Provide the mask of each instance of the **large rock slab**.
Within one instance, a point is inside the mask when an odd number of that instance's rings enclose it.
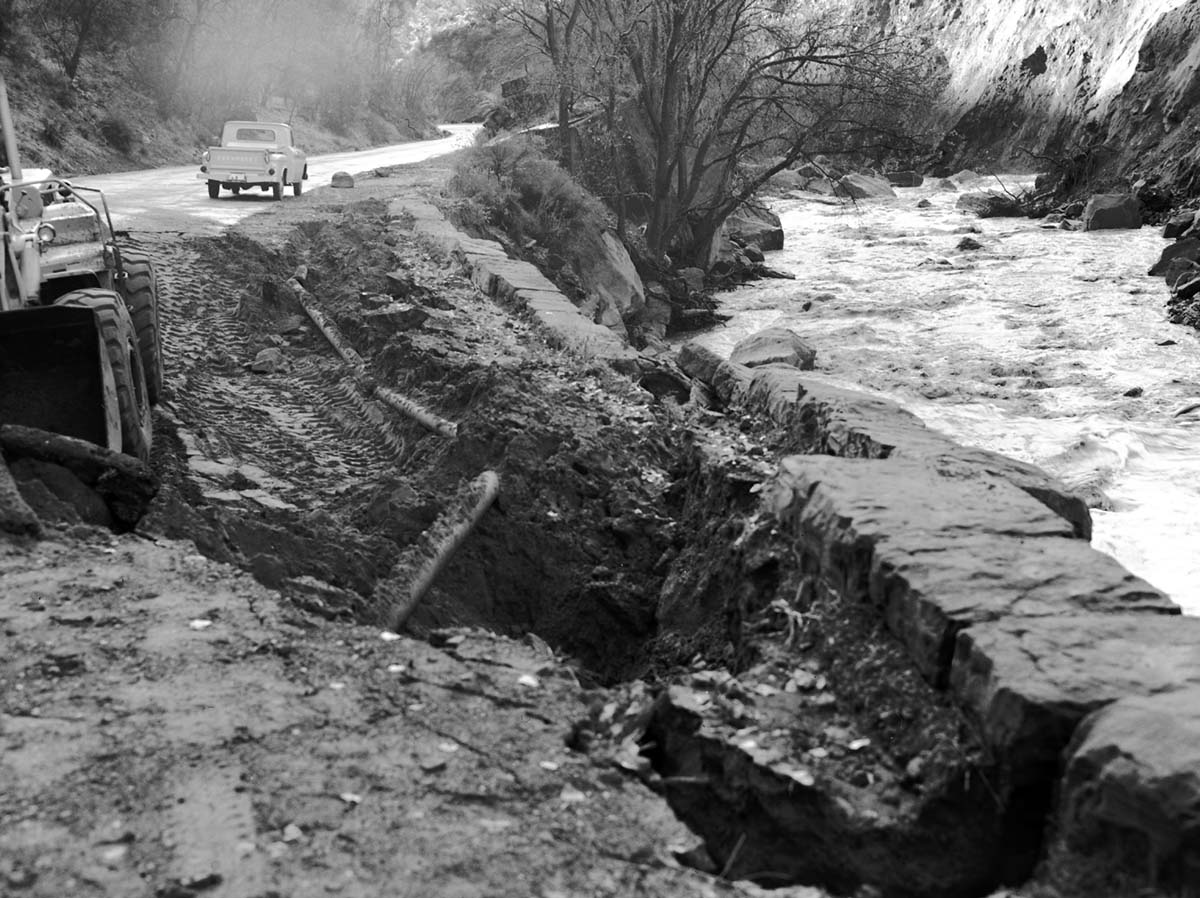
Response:
[[[486,294],[504,301],[511,300],[519,290],[557,291],[557,286],[538,271],[536,267],[527,262],[501,257],[488,257],[478,259],[474,266],[471,277],[473,282]]]
[[[944,476],[959,478],[982,472],[1006,479],[1069,521],[1080,538],[1091,539],[1092,522],[1086,501],[1067,488],[1061,481],[1035,466],[987,450],[961,446],[949,437],[929,429],[919,418],[890,400],[831,386],[780,365],[754,369],[744,393],[746,403],[767,412],[772,418],[789,429],[793,441],[791,446],[799,451],[849,457],[877,458],[900,457],[920,459]]]
[[[1068,750],[1067,765],[1059,796],[1058,833],[1065,847],[1074,855],[1086,857],[1089,865],[1134,878],[1135,884],[1173,894],[1200,882],[1200,687],[1151,696],[1122,699],[1089,716],[1080,726]]]
[[[919,418],[892,401],[828,385],[789,366],[771,364],[753,368],[726,360],[705,347],[689,342],[680,350],[677,360],[681,370],[711,386],[718,400],[728,406],[746,406],[764,413],[789,431],[788,449],[803,453],[866,458],[905,457],[919,459],[945,477],[962,478],[983,472],[1008,480],[1071,523],[1077,538],[1091,538],[1092,522],[1086,501],[1053,476],[1034,465],[982,449],[961,446],[947,436],[928,429]]]
[[[771,512],[797,536],[812,575],[846,600],[864,601],[877,608],[923,674],[937,685],[946,683],[958,632],[979,623],[1013,617],[1031,618],[1084,614],[1094,611],[1179,614],[1178,606],[1107,556],[1074,538],[1070,524],[1007,481],[980,473],[970,479],[946,478],[917,460],[836,459],[826,456],[789,456],[763,493]]]
[[[734,347],[730,356],[731,363],[753,367],[770,364],[778,364],[789,365],[802,370],[811,370],[815,367],[816,350],[812,347],[799,335],[790,329],[774,326],[755,333],[738,342]]]
[[[1015,618],[976,625],[958,634],[951,672],[951,688],[956,699],[976,723],[987,744],[1008,771],[1014,786],[1042,782],[1048,787],[1057,775],[1062,753],[1080,722],[1090,713],[1121,699],[1164,693],[1200,684],[1200,618],[1147,614],[1078,614],[1060,618]]]
[[[527,314],[549,345],[564,350],[581,359],[599,361],[623,373],[632,375],[639,372],[638,353],[609,328],[589,320],[559,291],[530,288],[520,288],[515,291],[509,300],[510,304]]]
[[[1088,200],[1082,216],[1083,230],[1087,231],[1107,229],[1133,229],[1140,228],[1142,224],[1141,206],[1136,196],[1132,194],[1095,194]]]

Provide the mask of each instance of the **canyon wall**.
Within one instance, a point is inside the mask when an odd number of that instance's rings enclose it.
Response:
[[[989,0],[871,0],[870,12],[890,28],[913,30],[931,40],[931,50],[945,59],[949,77],[941,123],[950,134],[943,146],[943,164],[1006,167],[1010,169],[1046,170],[1052,158],[1065,161],[1083,154],[1109,178],[1159,173],[1184,187],[1191,181],[1191,164],[1182,165],[1194,133],[1192,108],[1200,95],[1197,76],[1200,0]]]

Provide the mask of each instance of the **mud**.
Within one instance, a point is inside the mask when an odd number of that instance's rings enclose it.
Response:
[[[479,294],[453,264],[385,217],[388,196],[436,191],[441,172],[434,167],[360,179],[353,191],[307,194],[214,239],[138,232],[130,237],[159,262],[168,364],[152,462],[164,485],[131,545],[64,519],[45,548],[13,547],[5,562],[25,604],[6,612],[10,632],[25,634],[2,674],[8,686],[7,721],[78,701],[70,677],[88,671],[90,696],[118,689],[153,653],[156,678],[171,665],[144,645],[147,621],[193,615],[225,628],[214,654],[181,654],[200,684],[233,676],[231,691],[188,699],[195,727],[218,726],[219,733],[176,740],[147,738],[191,681],[173,675],[135,719],[118,716],[104,745],[139,744],[133,755],[82,744],[61,772],[51,756],[0,810],[0,837],[27,847],[2,873],[30,895],[62,894],[79,845],[136,845],[141,890],[100,875],[81,894],[145,894],[194,874],[171,844],[198,841],[205,856],[244,853],[245,894],[387,894],[408,876],[412,895],[753,894],[759,885],[820,884],[842,893],[981,895],[1005,873],[939,886],[960,855],[1004,836],[979,782],[962,785],[980,766],[977,739],[861,609],[833,604],[790,614],[788,600],[805,588],[798,560],[756,511],[755,493],[781,451],[762,422],[658,398],[608,369],[547,348],[526,324]],[[747,727],[785,733],[816,769],[825,810],[807,817],[811,841],[746,808],[732,767],[712,794],[687,787],[689,762],[714,771],[726,762],[688,745],[678,714],[659,701],[671,685],[720,691],[730,740]],[[501,494],[410,619],[395,661],[405,673],[402,696],[378,674],[391,658],[379,648],[375,586],[483,469],[499,473]],[[367,379],[353,374],[308,320],[285,282],[299,272],[313,301],[365,361]],[[81,578],[87,646],[62,649],[44,610],[63,602],[71,572]],[[459,426],[451,441],[378,403],[369,382],[388,386]],[[581,775],[534,782],[525,770],[531,751],[556,742],[563,755],[541,760]],[[384,794],[361,825],[352,815],[365,783]],[[510,681],[527,674],[555,691],[532,702]],[[133,553],[127,565],[89,593],[110,554]],[[99,833],[106,801],[136,823]],[[218,562],[238,566],[279,596],[252,591]],[[887,832],[867,839],[860,824],[886,806]],[[195,784],[210,781],[228,786],[208,811]],[[35,752],[50,736],[20,725],[15,739]],[[160,820],[156,809],[180,799],[197,811]],[[264,349],[279,350],[268,374],[249,368]],[[139,616],[139,588],[159,595]],[[174,561],[148,560],[155,539]],[[569,809],[578,804],[600,813],[584,822]],[[214,707],[241,721],[209,723]],[[205,605],[205,583],[224,597]],[[504,690],[485,687],[503,668]]]
[[[662,495],[679,428],[649,395],[606,371],[570,362],[531,343],[525,327],[479,296],[467,281],[411,239],[388,229],[382,203],[372,198],[300,223],[278,249],[269,250],[236,234],[219,239],[164,242],[144,247],[188,277],[163,277],[169,347],[177,348],[159,435],[165,497],[146,525],[174,537],[192,537],[215,557],[240,563],[271,588],[308,576],[335,587],[351,614],[362,615],[375,585],[398,555],[434,520],[462,482],[493,468],[503,481],[502,497],[442,582],[412,617],[416,631],[448,625],[484,625],[506,633],[537,632],[605,680],[626,673],[637,660],[636,645],[651,631],[658,576],[652,570],[672,539]],[[453,443],[397,415],[365,394],[283,284],[299,264],[306,266],[305,286],[323,312],[367,362],[370,377],[460,425]],[[395,300],[421,307],[422,324],[407,329],[377,312]],[[246,369],[259,351],[273,347],[283,351],[279,370],[262,376]]]

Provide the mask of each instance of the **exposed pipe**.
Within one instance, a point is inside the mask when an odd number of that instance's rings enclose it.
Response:
[[[398,632],[462,543],[476,527],[499,493],[499,478],[496,472],[487,470],[474,479],[460,495],[460,499],[448,509],[424,532],[415,545],[406,550],[386,578],[376,585],[373,596],[375,604],[387,629]]]

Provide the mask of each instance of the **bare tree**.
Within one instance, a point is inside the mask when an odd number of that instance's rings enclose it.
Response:
[[[559,127],[566,131],[562,97],[590,96],[611,120],[607,127],[628,132],[648,197],[647,244],[654,254],[670,253],[690,263],[704,264],[725,219],[773,175],[811,154],[826,152],[870,152],[904,147],[936,87],[930,57],[921,46],[860,20],[847,20],[815,0],[784,5],[777,0],[528,0],[516,12],[535,44],[554,66],[560,81]],[[744,163],[758,159],[771,160],[747,175]]]
[[[121,11],[116,0],[46,0],[32,8],[37,18],[34,27],[59,64],[70,81],[74,82],[85,55],[90,52],[106,50],[120,32]]]
[[[632,21],[621,20],[624,34],[618,47],[628,59],[639,110],[654,137],[655,153],[651,169],[651,210],[645,237],[652,252],[674,251],[690,262],[705,262],[723,221],[773,175],[811,153],[860,151],[902,143],[906,124],[914,120],[932,85],[925,55],[900,38],[828,14],[805,12],[814,4],[797,4],[788,16],[771,0],[643,0]],[[757,158],[772,160],[747,177],[741,163]]]
[[[571,136],[570,123],[574,102],[578,92],[577,65],[582,55],[576,45],[576,37],[590,0],[520,0],[514,3],[503,3],[499,8],[501,17],[516,24],[541,54],[545,56],[553,72],[561,153],[560,163],[570,173],[574,170],[573,143]]]

